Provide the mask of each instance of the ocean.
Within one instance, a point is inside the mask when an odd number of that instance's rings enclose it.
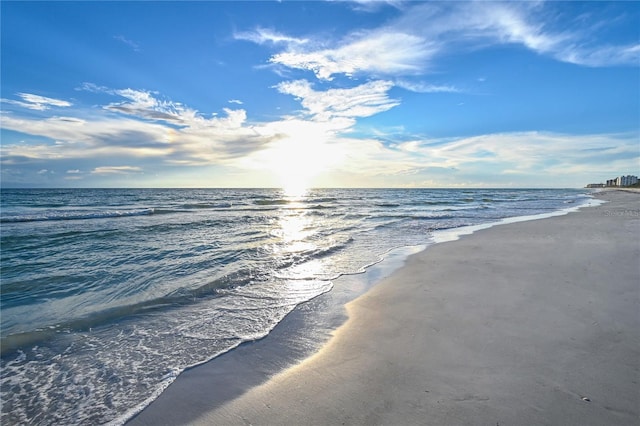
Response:
[[[496,223],[507,218],[555,214],[591,202],[588,190],[556,189],[315,189],[291,195],[276,189],[2,189],[0,209],[1,265],[0,275],[1,351],[0,370],[1,424],[42,425],[121,424],[151,402],[185,369],[203,363],[248,342],[263,338],[294,309],[323,294],[357,282],[341,277],[366,277],[369,269],[404,249],[421,250],[438,241],[444,233],[462,232],[471,226]]]

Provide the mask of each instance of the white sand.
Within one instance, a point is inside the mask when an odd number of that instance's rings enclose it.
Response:
[[[576,425],[640,425],[640,194],[607,190],[599,196],[612,202],[564,216],[494,227],[449,243],[438,244],[411,258],[405,267],[347,306],[349,319],[317,354],[220,406],[194,413],[186,402],[193,398],[161,398],[134,420],[131,424],[286,425]],[[181,385],[201,399],[217,384],[192,382]]]

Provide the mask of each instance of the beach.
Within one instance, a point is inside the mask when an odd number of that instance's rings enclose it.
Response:
[[[454,241],[434,245],[408,259],[405,265],[345,307],[348,318],[318,350],[299,362],[282,361],[279,367],[265,373],[266,379],[257,383],[226,367],[243,362],[242,353],[197,367],[182,374],[158,399],[128,423],[134,425],[158,424],[293,425],[391,424],[396,425],[638,425],[640,417],[640,193],[604,190],[596,195],[607,203],[552,218],[502,225],[478,231]],[[274,353],[266,354],[269,338],[278,343],[271,351],[286,350],[286,320],[257,345],[261,357],[273,357]],[[248,345],[244,361],[259,355]]]

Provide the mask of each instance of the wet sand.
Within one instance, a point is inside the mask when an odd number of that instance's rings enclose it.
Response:
[[[160,398],[129,423],[134,424],[280,425],[592,425],[640,425],[640,193],[605,190],[597,196],[610,202],[558,217],[498,226],[466,236],[457,241],[434,245],[409,259],[406,265],[347,306],[348,319],[320,350],[303,361],[276,373],[263,383],[248,387],[238,385],[242,358],[235,357],[226,375],[220,373],[220,361],[195,368],[180,377]],[[230,398],[216,397],[228,390]]]

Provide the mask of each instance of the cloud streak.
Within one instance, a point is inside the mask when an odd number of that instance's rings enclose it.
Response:
[[[553,21],[560,12],[554,10],[554,5],[536,2],[438,2],[407,5],[400,17],[376,29],[354,31],[339,40],[327,40],[297,39],[278,33],[259,32],[247,34],[239,38],[261,44],[279,41],[284,42],[285,50],[272,55],[268,62],[294,69],[312,71],[319,80],[332,81],[337,74],[352,77],[366,75],[381,78],[417,75],[427,73],[434,67],[434,61],[441,56],[454,54],[463,45],[463,50],[478,49],[496,45],[518,45],[539,54],[552,57],[559,61],[594,67],[617,65],[637,65],[640,58],[640,45],[637,41],[618,45],[602,44],[587,37],[588,29],[608,26],[607,22],[594,16],[580,27],[569,29],[561,27]]]
[[[126,45],[132,49],[137,52],[140,51],[140,47],[138,43],[129,39],[122,35],[117,35],[112,38]]]
[[[412,82],[404,79],[400,79],[395,81],[395,85],[404,89],[407,90],[418,93],[458,93],[462,92],[462,90],[452,85],[438,85],[421,82]]]
[[[308,43],[310,39],[302,38],[298,38],[281,34],[276,31],[259,27],[253,31],[239,32],[234,33],[234,39],[248,41],[261,45],[268,44],[283,44],[291,46],[296,45],[300,45]]]
[[[127,174],[138,173],[142,172],[142,168],[135,166],[100,166],[102,167],[97,167],[93,169],[92,174],[104,175],[119,174]]]
[[[17,93],[16,95],[22,99],[22,101],[17,100],[5,99],[0,100],[4,103],[14,105],[32,110],[43,111],[50,109],[52,107],[56,107],[63,108],[72,106],[72,103],[67,101],[62,100],[28,93]]]

